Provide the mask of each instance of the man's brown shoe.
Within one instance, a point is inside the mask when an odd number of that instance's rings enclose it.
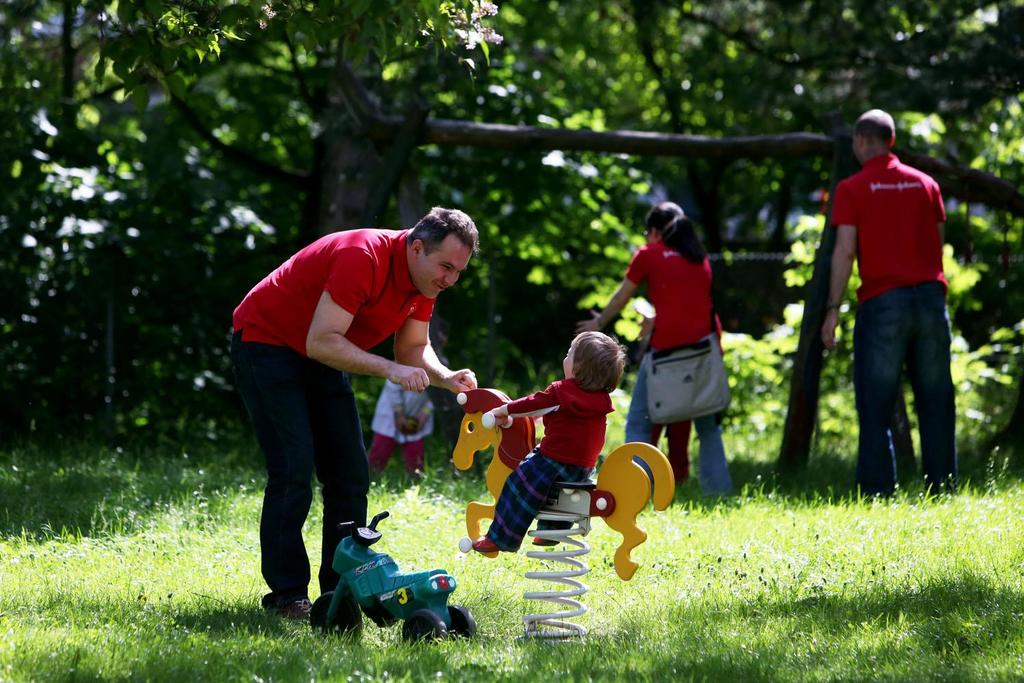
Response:
[[[287,619],[296,620],[304,620],[308,619],[312,606],[311,601],[305,598],[301,598],[281,606],[276,610],[279,615]]]

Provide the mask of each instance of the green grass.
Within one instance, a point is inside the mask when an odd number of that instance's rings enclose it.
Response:
[[[651,539],[633,554],[642,566],[631,582],[617,580],[610,562],[618,537],[595,519],[583,624],[591,631],[585,641],[552,645],[520,641],[530,560],[520,553],[491,560],[457,553],[465,503],[483,492],[475,477],[452,478],[446,466],[436,464],[426,480],[412,487],[395,465],[371,491],[371,511],[391,510],[379,549],[393,554],[404,570],[447,567],[461,582],[455,598],[473,611],[481,628],[477,640],[413,646],[402,643],[399,628],[380,629],[367,621],[360,641],[314,636],[307,627],[267,615],[257,606],[263,587],[258,568],[257,528],[263,482],[259,456],[246,441],[244,446],[204,447],[188,454],[127,449],[120,453],[96,447],[21,447],[0,452],[0,681],[155,680],[265,681],[454,679],[459,680],[993,680],[1024,679],[1024,487],[1015,474],[976,459],[964,464],[972,483],[958,495],[925,500],[914,486],[888,501],[859,501],[849,493],[850,458],[817,456],[812,468],[794,481],[780,482],[772,475],[770,441],[731,443],[734,477],[748,484],[741,494],[721,501],[702,500],[692,481],[680,488],[678,500],[666,513],[645,512],[641,522]],[[311,556],[318,557],[319,505],[316,501],[306,532]]]

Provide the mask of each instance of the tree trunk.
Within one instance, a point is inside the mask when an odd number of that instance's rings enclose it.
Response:
[[[405,125],[384,155],[382,162],[371,185],[370,193],[364,211],[361,223],[366,226],[376,226],[381,224],[391,196],[398,190],[405,170],[409,163],[410,157],[417,147],[423,124],[428,114],[428,108],[423,104],[417,101],[410,109],[407,115]]]
[[[362,131],[367,117],[378,114],[372,101],[343,58],[340,46],[337,55],[337,65],[332,72],[327,88],[327,98],[322,135],[324,151],[319,182],[321,196],[317,226],[319,234],[368,226],[362,224],[371,194],[373,180],[379,175],[382,162],[373,142]]]
[[[300,247],[307,245],[329,230],[321,228],[321,212],[325,187],[323,178],[326,169],[327,147],[323,133],[313,140],[313,157],[308,181],[306,185],[301,218],[299,226],[300,234]]]
[[[321,200],[317,232],[322,235],[334,231],[365,227],[362,223],[370,193],[370,184],[380,167],[380,161],[372,143],[364,137],[360,137],[345,129],[339,120],[333,120],[326,132],[325,154],[321,185]]]
[[[787,245],[787,229],[786,220],[792,205],[792,175],[788,168],[783,167],[783,174],[776,199],[774,214],[775,222],[770,236],[769,243],[771,249],[780,251],[785,249]]]
[[[832,254],[836,240],[835,230],[831,228],[831,215],[836,185],[855,171],[850,132],[834,125],[834,158],[826,224],[816,254],[813,275],[808,284],[799,339],[791,381],[789,403],[779,461],[780,469],[787,470],[804,467],[808,461],[812,438],[817,418],[823,346],[821,339],[821,327],[828,296]]]
[[[112,242],[106,245],[106,253],[110,271],[105,312],[104,357],[105,376],[103,401],[104,405],[103,413],[104,417],[104,436],[108,446],[113,446],[116,434],[116,407],[115,402],[117,385],[116,384],[116,293],[119,285],[118,274],[121,254],[119,245]]]
[[[423,196],[418,174],[414,167],[407,165],[399,182],[397,192],[400,221],[403,228],[414,226],[426,212]]]
[[[703,227],[705,235],[705,246],[709,252],[718,253],[722,251],[723,242],[722,217],[719,188],[725,168],[724,164],[712,162],[706,176],[702,172],[702,164],[690,163],[687,167],[690,182],[695,194],[695,199],[700,212],[700,221]]]

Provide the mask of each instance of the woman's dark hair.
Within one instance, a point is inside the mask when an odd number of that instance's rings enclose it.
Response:
[[[674,220],[660,232],[662,242],[671,249],[677,252],[693,263],[702,263],[707,256],[706,250],[696,232],[696,227],[692,220],[682,215]]]
[[[667,201],[661,202],[650,209],[645,218],[645,224],[648,229],[653,229],[659,231],[663,231],[671,222],[677,218],[684,217],[684,212],[680,206],[673,202]]]

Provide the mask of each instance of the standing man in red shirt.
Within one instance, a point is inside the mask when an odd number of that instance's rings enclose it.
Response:
[[[231,351],[237,385],[252,421],[267,465],[268,476],[260,525],[261,570],[271,592],[263,597],[263,606],[292,618],[306,618],[311,606],[307,596],[311,570],[301,534],[312,500],[311,480],[314,470],[321,484],[324,504],[322,557],[319,578],[321,592],[333,590],[339,580],[331,565],[341,521],[365,525],[369,479],[367,458],[349,372],[387,378],[406,390],[422,391],[432,384],[457,392],[477,388],[472,370],[451,371],[439,361],[428,339],[428,327],[437,294],[455,284],[478,248],[478,232],[470,217],[458,210],[434,208],[410,230],[355,230],[332,233],[303,248],[254,287],[234,311]],[[394,334],[394,361],[372,354],[368,350]]]
[[[830,296],[822,331],[823,344],[834,350],[839,309],[856,257],[862,282],[857,292],[858,306],[854,335],[854,382],[860,430],[856,479],[862,493],[888,495],[895,490],[896,468],[889,425],[901,387],[900,375],[905,363],[912,385],[920,435],[924,476],[929,489],[955,488],[957,475],[954,392],[950,372],[950,327],[945,301],[947,282],[943,272],[942,251],[945,212],[939,187],[931,177],[902,163],[890,150],[895,140],[895,123],[888,113],[876,109],[864,113],[855,124],[853,150],[863,169],[837,186],[831,219],[838,232],[831,265]]]

